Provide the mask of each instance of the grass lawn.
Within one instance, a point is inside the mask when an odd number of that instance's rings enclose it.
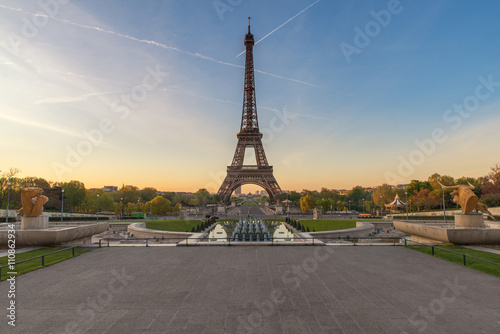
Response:
[[[480,251],[454,245],[441,245],[436,247],[438,247],[469,255],[500,264],[500,255],[492,253]],[[490,274],[495,276],[500,277],[500,265],[496,265],[474,259],[467,257],[466,260],[467,267]],[[438,249],[435,248],[434,256],[447,261],[463,265],[463,256]],[[412,245],[406,247],[431,255],[432,250],[430,246],[418,245]]]
[[[244,206],[257,206],[258,204],[258,203],[252,200],[250,200],[245,202],[241,205]]]
[[[44,248],[20,253],[16,253],[15,261],[18,262],[31,258],[39,256],[66,248],[64,247],[55,247],[53,248]],[[42,268],[42,259],[38,258],[27,262],[16,265],[14,271],[20,275],[36,269]],[[72,250],[71,249],[51,255],[45,256],[45,266],[51,265],[68,259],[72,258]],[[10,277],[7,274],[9,267],[1,269],[1,275],[0,279],[3,280]],[[78,247],[75,250],[75,256],[91,251],[89,249],[85,249]],[[0,258],[0,266],[7,265],[9,259],[5,256]]]
[[[310,232],[317,231],[321,231],[338,230],[352,228],[356,227],[356,220],[340,219],[321,219],[315,220],[311,219],[309,220],[301,220],[298,222],[306,228],[309,227]]]
[[[191,232],[193,227],[196,231],[197,226],[203,222],[200,220],[156,220],[154,221],[145,221],[146,228],[150,229],[166,231],[181,232]]]

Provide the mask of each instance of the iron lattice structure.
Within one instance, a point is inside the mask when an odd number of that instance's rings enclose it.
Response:
[[[231,166],[227,166],[227,175],[218,191],[218,195],[223,202],[229,202],[232,192],[237,188],[245,184],[254,184],[260,186],[266,190],[272,202],[276,202],[276,197],[282,192],[273,174],[273,167],[269,165],[264,150],[262,142],[262,134],[259,130],[256,102],[253,57],[254,36],[250,33],[250,20],[249,18],[248,32],[245,36],[246,56],[243,107],[240,131],[237,135],[238,141]],[[256,160],[257,165],[244,165],[245,152],[247,147],[254,148]]]

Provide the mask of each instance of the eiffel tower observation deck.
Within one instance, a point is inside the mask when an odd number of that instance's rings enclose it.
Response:
[[[218,192],[221,201],[225,202],[229,202],[231,195],[235,189],[245,184],[253,184],[264,188],[269,195],[271,201],[275,203],[277,195],[282,192],[273,174],[273,167],[269,165],[264,150],[262,142],[262,134],[259,130],[256,102],[253,56],[254,37],[250,30],[250,19],[249,17],[248,30],[244,42],[246,50],[244,92],[242,118],[240,130],[237,135],[238,141],[231,166],[227,166],[227,175]],[[256,165],[244,165],[245,152],[248,147],[253,148],[255,153]]]

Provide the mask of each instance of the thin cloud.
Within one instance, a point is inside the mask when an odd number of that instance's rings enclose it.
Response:
[[[170,91],[179,94],[190,96],[197,98],[223,103],[240,106],[241,107],[243,103],[239,103],[232,101],[226,100],[195,94],[171,88],[163,88],[162,91]],[[323,120],[328,121],[335,121],[331,119],[314,115],[311,115],[293,112],[288,112],[288,114],[296,116],[304,117]],[[260,105],[257,105],[257,109],[266,110],[278,113],[281,113],[278,109]]]
[[[80,134],[63,128],[52,126],[54,125],[46,124],[41,122],[37,122],[31,121],[25,119],[4,115],[0,115],[0,119],[1,119],[15,123],[25,125],[31,127],[59,133],[79,138],[83,138],[84,137]]]
[[[95,92],[74,96],[70,96],[58,97],[48,98],[36,101],[34,104],[40,104],[61,103],[67,103],[80,101],[84,101],[91,97],[107,95],[115,94],[121,92],[121,90],[118,91],[116,90],[112,91],[104,92]]]
[[[295,79],[285,77],[273,74],[259,70],[255,69],[255,72],[261,73],[270,76],[275,77],[281,79],[287,80],[302,84],[314,87],[319,88],[319,86],[314,84],[309,83]]]
[[[318,0],[311,4],[289,19],[276,28],[256,42],[255,41],[255,45],[259,43],[263,40],[271,35],[275,32],[300,15],[316,4],[322,0]],[[238,57],[245,53],[246,51],[244,50],[239,54],[235,57]]]

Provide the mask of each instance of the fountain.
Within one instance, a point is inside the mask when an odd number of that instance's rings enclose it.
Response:
[[[485,205],[478,202],[478,198],[473,192],[474,186],[460,185],[450,187],[441,185],[443,189],[454,189],[450,196],[453,196],[453,201],[461,206],[463,212],[455,214],[454,219],[454,223],[431,223],[403,221],[394,221],[395,228],[405,233],[410,234],[413,241],[428,243],[442,243],[480,245],[500,245],[500,228],[494,228],[493,223],[488,226],[484,221],[483,213],[479,213],[479,211],[486,213],[489,217],[494,218]]]
[[[240,218],[239,222],[236,225],[230,238],[231,241],[267,241],[271,240],[270,234],[266,226],[261,219],[245,218],[245,220]]]
[[[10,235],[15,235],[15,247],[30,246],[46,246],[70,242],[85,243],[89,243],[92,236],[104,232],[109,226],[109,222],[91,223],[53,223],[49,224],[48,216],[43,215],[43,206],[48,202],[48,198],[42,194],[43,190],[37,187],[28,187],[21,190],[21,201],[22,207],[18,212],[23,215],[20,223],[8,223],[0,224],[0,247],[8,245]]]

